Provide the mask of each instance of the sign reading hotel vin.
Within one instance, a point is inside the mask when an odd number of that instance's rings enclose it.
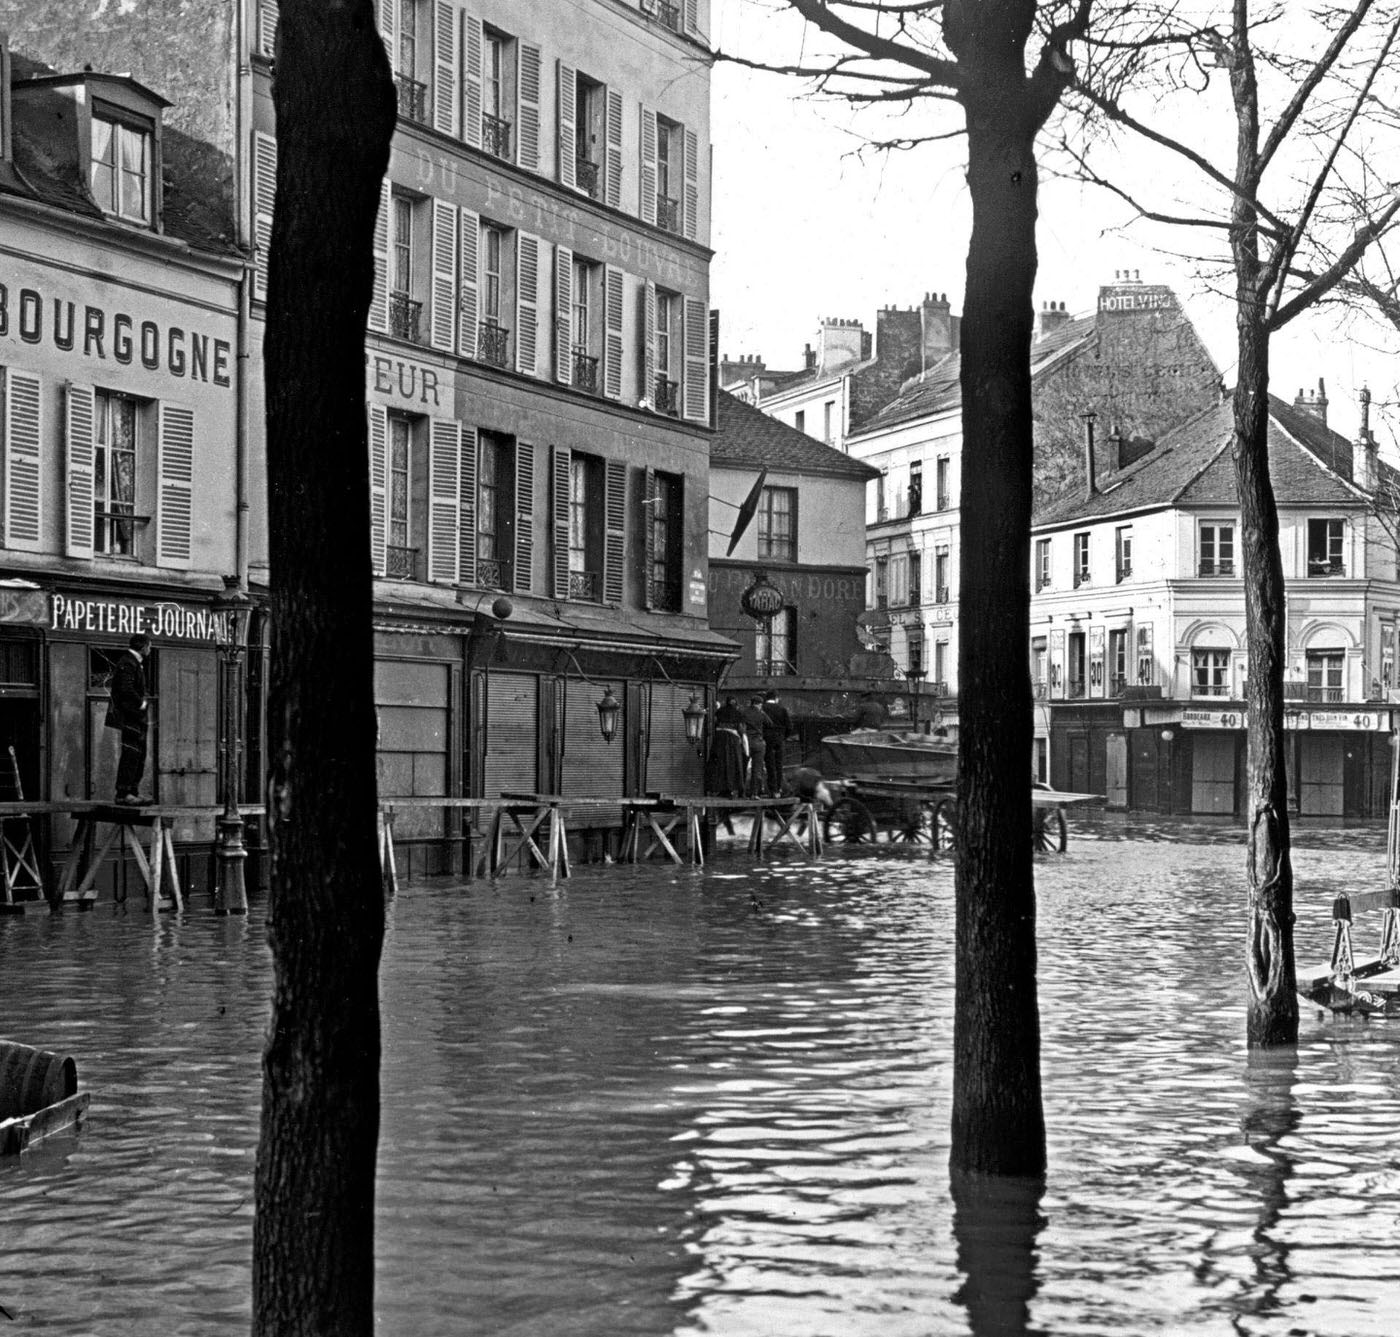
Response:
[[[1098,311],[1105,314],[1153,311],[1169,311],[1176,312],[1180,310],[1176,297],[1169,287],[1162,285],[1131,284],[1127,285],[1101,287],[1099,295]]]

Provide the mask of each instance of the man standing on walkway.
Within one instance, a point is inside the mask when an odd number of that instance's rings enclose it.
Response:
[[[128,648],[119,658],[110,679],[110,704],[106,722],[120,730],[120,750],[115,787],[115,799],[118,804],[138,804],[145,801],[139,794],[146,763],[149,721],[147,692],[144,662],[150,652],[151,638],[144,634],[131,636]]]
[[[771,727],[768,717],[762,707],[762,694],[755,693],[741,713],[749,749],[749,768],[746,791],[746,797],[762,797],[768,794],[768,778],[765,757],[766,752],[765,737]]]
[[[784,768],[784,743],[792,728],[790,715],[786,707],[779,701],[776,690],[769,688],[761,707],[771,723],[764,729],[764,740],[766,745],[765,762],[767,770],[767,785],[769,793],[775,797],[783,795],[785,785]]]

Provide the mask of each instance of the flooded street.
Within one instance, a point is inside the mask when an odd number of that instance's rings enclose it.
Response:
[[[378,1214],[378,1328],[388,1335],[520,1337],[725,1334],[761,1337],[939,1337],[943,1334],[1394,1334],[1400,1299],[1393,1255],[1400,1213],[1400,1024],[1304,1014],[1298,1053],[1251,1060],[1243,1046],[1242,849],[1233,829],[1074,830],[1068,855],[1038,860],[1043,1058],[1050,1169],[1043,1197],[1009,1186],[999,1202],[956,1200],[946,1175],[952,1014],[952,872],[947,858],[836,850],[814,867],[793,856],[753,871],[736,853],[705,869],[586,867],[558,888],[541,879],[409,886],[390,907],[383,973],[385,1058]],[[93,1104],[85,1127],[0,1166],[0,1294],[15,1334],[245,1334],[261,1046],[270,973],[260,903],[247,920],[215,920],[200,897],[184,919],[102,904],[92,913],[0,919],[0,1034],[74,1055]],[[1298,832],[1299,963],[1326,958],[1334,891],[1380,884],[1383,831]]]

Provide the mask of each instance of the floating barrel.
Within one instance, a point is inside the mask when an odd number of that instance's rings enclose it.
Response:
[[[73,1058],[5,1041],[0,1041],[0,1119],[28,1116],[76,1094],[77,1090],[76,1066]]]

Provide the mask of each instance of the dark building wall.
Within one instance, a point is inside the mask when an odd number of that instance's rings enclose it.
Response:
[[[1171,289],[1159,285],[1115,284],[1100,289],[1094,339],[1084,348],[1041,374],[1035,384],[1035,488],[1037,505],[1085,484],[1084,425],[1081,415],[1091,407],[1097,414],[1095,459],[1098,481],[1105,482],[1120,465],[1118,439],[1127,455],[1139,453],[1166,432],[1220,402],[1221,374]]]

